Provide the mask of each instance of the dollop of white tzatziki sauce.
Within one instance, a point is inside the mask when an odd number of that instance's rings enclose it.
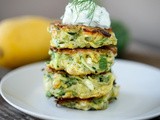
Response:
[[[76,6],[72,3],[70,3],[66,6],[64,15],[61,17],[62,21],[63,24],[74,25],[82,25],[95,27],[106,28],[110,28],[111,22],[109,14],[105,8],[103,7],[101,7],[97,5],[95,5],[95,9],[91,11],[90,9],[85,9],[85,5],[86,4],[90,4],[86,2],[84,6],[78,6],[78,5]],[[84,7],[84,9],[83,10],[80,8]],[[92,15],[90,15],[91,13],[92,11]]]

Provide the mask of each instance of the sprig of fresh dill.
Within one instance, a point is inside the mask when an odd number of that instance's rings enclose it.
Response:
[[[73,6],[74,5],[75,8],[77,13],[77,17],[76,21],[78,18],[80,13],[85,10],[88,10],[88,14],[87,18],[91,19],[90,20],[90,24],[91,23],[93,19],[94,13],[96,7],[96,3],[94,2],[97,0],[70,0],[70,2]]]

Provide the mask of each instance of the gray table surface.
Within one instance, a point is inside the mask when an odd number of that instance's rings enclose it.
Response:
[[[40,119],[33,117],[22,112],[13,107],[6,102],[2,97],[1,95],[0,97],[0,120],[40,120]],[[0,68],[0,81],[1,79],[5,74],[9,72],[9,70]],[[153,120],[160,120],[160,116],[158,117],[151,119]]]

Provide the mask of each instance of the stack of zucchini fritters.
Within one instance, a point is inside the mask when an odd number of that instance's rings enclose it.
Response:
[[[104,29],[96,27],[92,27],[81,25],[64,25],[59,21],[55,21],[50,27],[50,32],[52,36],[52,40],[51,40],[49,53],[51,57],[51,59],[46,65],[45,73],[44,77],[44,81],[46,93],[48,97],[54,96],[56,98],[56,102],[61,105],[72,108],[84,110],[95,110],[106,109],[109,103],[117,98],[119,88],[115,82],[115,78],[111,70],[111,66],[113,65],[115,57],[117,53],[117,47],[116,49],[117,40],[114,34],[111,29]]]

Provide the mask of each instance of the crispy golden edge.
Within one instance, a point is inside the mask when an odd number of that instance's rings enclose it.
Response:
[[[51,46],[50,49],[51,51],[64,53],[65,54],[70,54],[79,53],[83,53],[84,52],[85,53],[90,52],[94,52],[105,53],[109,51],[112,51],[114,55],[115,54],[116,56],[117,52],[117,47],[113,46],[108,46],[100,48],[92,49],[88,48],[82,49],[84,48],[69,49],[58,49]]]
[[[51,66],[46,66],[45,71],[49,73],[50,73],[54,74],[52,73],[65,74],[69,75],[71,74],[69,74],[66,72],[62,70],[54,70],[56,69],[49,67]],[[106,72],[104,72],[97,75],[101,75],[112,72],[110,71]],[[87,74],[86,76],[91,76],[96,74]],[[70,75],[72,76],[76,76],[76,75]],[[85,76],[84,75],[81,75],[81,76]],[[80,76],[80,75],[79,75],[79,76]]]
[[[58,103],[56,104],[60,104],[60,105],[64,103],[68,103],[72,101],[76,101],[74,102],[78,101],[76,102],[80,101],[83,102],[81,101],[86,101],[91,102],[94,98],[81,99],[79,98],[62,98],[54,100]],[[96,98],[100,98],[102,97],[98,97]],[[117,99],[116,96],[115,99]]]
[[[90,101],[94,98],[81,99],[82,98],[60,98],[56,100],[57,104],[61,104],[65,102],[68,103],[66,102],[77,101]],[[99,96],[99,98],[100,98],[100,97]]]
[[[82,30],[82,32],[86,33],[84,34],[89,34],[93,35],[94,34],[101,35],[105,37],[109,37],[108,38],[112,36],[112,32],[113,33],[111,28],[107,29],[106,28],[104,29],[97,27],[93,27],[82,25],[67,25],[60,23],[62,22],[57,20],[55,21],[52,23],[51,22],[50,28],[55,27],[59,29],[57,30],[64,30],[65,32],[66,29],[70,30],[74,29],[78,29],[77,28]],[[53,32],[55,31],[51,29],[51,32]]]
[[[88,101],[89,102],[91,101],[96,97],[92,97],[90,98],[83,99],[79,98],[62,98],[56,99],[57,104],[69,103],[69,102],[73,101],[77,102],[75,101]],[[99,98],[97,99],[104,97],[102,96],[98,97],[95,98]],[[116,86],[116,83],[113,85]],[[117,99],[117,97],[114,98]],[[110,102],[111,102],[111,101],[110,100]]]
[[[50,73],[54,74],[52,73],[64,74],[68,74],[68,73],[62,70],[56,70],[50,67],[51,66],[46,66],[45,71],[49,73]]]

